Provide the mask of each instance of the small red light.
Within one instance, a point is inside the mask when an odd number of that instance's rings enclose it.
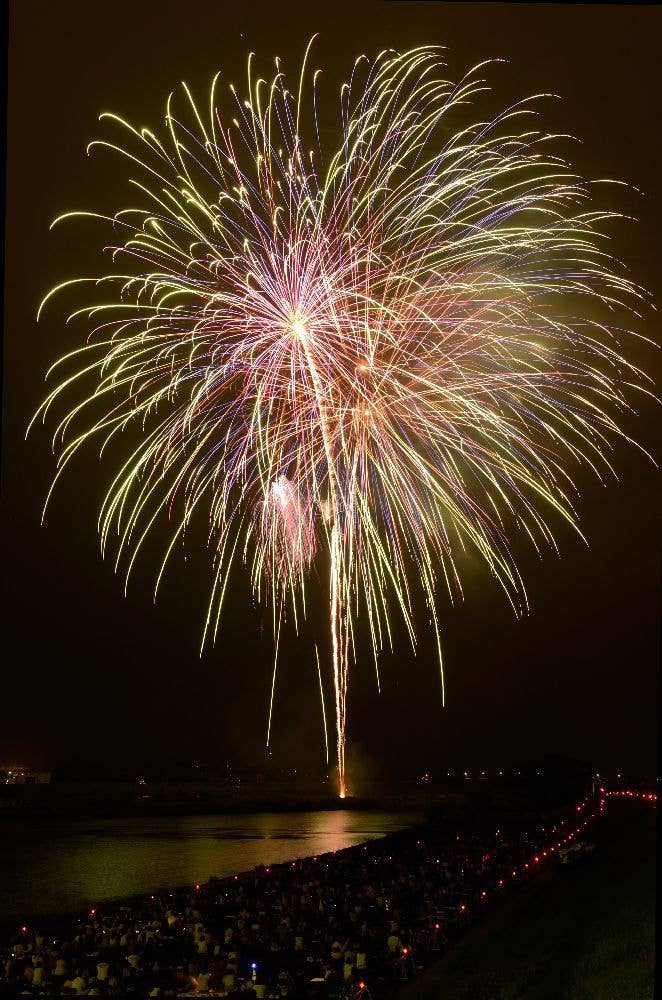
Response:
[[[201,885],[196,883],[195,885],[195,889],[196,891],[200,891]]]
[[[27,931],[27,926],[23,925],[21,929],[23,933],[26,933]]]

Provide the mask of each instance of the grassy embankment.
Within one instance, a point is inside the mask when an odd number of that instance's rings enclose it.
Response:
[[[400,995],[408,1000],[652,1000],[654,973],[655,893],[655,811],[646,804],[613,802],[589,840],[597,845],[593,855],[567,868],[555,864],[483,918],[447,956],[424,976],[410,984]]]

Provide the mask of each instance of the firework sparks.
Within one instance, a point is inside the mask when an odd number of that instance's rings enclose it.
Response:
[[[537,547],[554,543],[548,513],[577,525],[571,469],[584,461],[600,474],[611,468],[608,458],[628,384],[643,387],[647,377],[619,354],[627,326],[613,317],[633,315],[645,296],[608,252],[602,224],[616,213],[592,207],[592,187],[548,150],[553,137],[531,128],[532,100],[510,107],[490,121],[467,120],[468,109],[486,87],[480,65],[458,82],[448,81],[440,49],[424,47],[359,59],[341,93],[334,149],[322,145],[317,121],[316,78],[305,58],[293,93],[279,64],[271,81],[256,77],[251,56],[244,97],[231,86],[225,112],[215,77],[205,113],[184,86],[187,109],[180,120],[170,98],[162,137],[109,114],[104,117],[128,136],[128,147],[106,140],[95,143],[127,156],[142,204],[108,218],[89,211],[66,214],[101,218],[127,237],[109,248],[126,271],[65,282],[46,295],[72,286],[92,289],[92,302],[74,311],[93,327],[87,344],[55,365],[68,371],[38,410],[43,418],[56,400],[75,397],[54,434],[60,476],[79,449],[96,439],[101,449],[132,423],[140,429],[140,440],[110,484],[98,518],[103,552],[116,534],[116,567],[125,559],[127,579],[153,524],[165,513],[173,528],[155,586],[192,518],[206,519],[215,563],[203,641],[215,641],[230,570],[238,559],[249,564],[256,596],[271,603],[277,647],[283,614],[305,615],[306,585],[316,567],[326,566],[340,795],[345,796],[346,695],[359,620],[369,633],[377,675],[379,650],[392,644],[392,620],[398,615],[415,647],[414,594],[423,593],[442,658],[435,597],[440,587],[461,596],[456,553],[466,547],[479,553],[519,614],[526,608],[526,593],[511,551],[511,531],[523,530]]]

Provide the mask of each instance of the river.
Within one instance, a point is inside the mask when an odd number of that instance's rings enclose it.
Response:
[[[29,919],[32,915],[65,913],[85,909],[107,900],[151,893],[207,880],[212,874],[221,877],[250,869],[260,864],[273,864],[340,849],[399,830],[420,820],[421,813],[331,810],[325,811],[116,819],[49,820],[47,824],[5,821],[0,824],[0,919],[14,918]]]

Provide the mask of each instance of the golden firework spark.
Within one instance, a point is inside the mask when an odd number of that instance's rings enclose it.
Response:
[[[101,117],[128,136],[128,145],[97,141],[128,158],[139,205],[107,217],[89,211],[64,215],[101,218],[127,237],[110,248],[126,272],[63,282],[45,296],[74,285],[92,290],[92,302],[77,309],[93,326],[89,343],[53,366],[70,370],[39,407],[42,418],[61,396],[74,400],[55,430],[59,477],[80,448],[97,439],[101,448],[131,424],[140,428],[139,441],[110,483],[98,520],[104,553],[117,536],[116,567],[125,558],[127,579],[154,522],[180,509],[155,585],[192,518],[206,518],[215,561],[203,641],[215,640],[231,568],[238,558],[250,565],[256,596],[271,602],[275,637],[287,608],[301,616],[312,566],[326,564],[340,795],[345,795],[346,689],[359,621],[367,629],[375,656],[392,641],[392,621],[398,614],[415,646],[414,594],[423,592],[442,659],[435,597],[440,586],[461,595],[456,553],[467,546],[479,553],[519,614],[526,608],[526,593],[512,554],[508,533],[514,526],[537,546],[554,543],[548,512],[577,526],[570,470],[581,460],[598,472],[609,468],[609,440],[624,435],[616,422],[628,385],[643,387],[647,376],[621,356],[619,344],[636,335],[625,328],[645,296],[609,253],[603,224],[617,213],[593,207],[592,188],[550,151],[554,137],[532,128],[533,99],[523,101],[486,122],[466,117],[486,85],[479,65],[458,82],[448,81],[441,51],[432,46],[359,58],[341,91],[335,150],[322,145],[317,122],[316,79],[308,64],[309,46],[293,93],[278,61],[272,79],[257,78],[249,56],[245,98],[230,85],[229,114],[219,96],[219,75],[212,82],[207,111],[200,110],[185,84],[186,114],[177,118],[169,98],[163,136],[107,113]]]

